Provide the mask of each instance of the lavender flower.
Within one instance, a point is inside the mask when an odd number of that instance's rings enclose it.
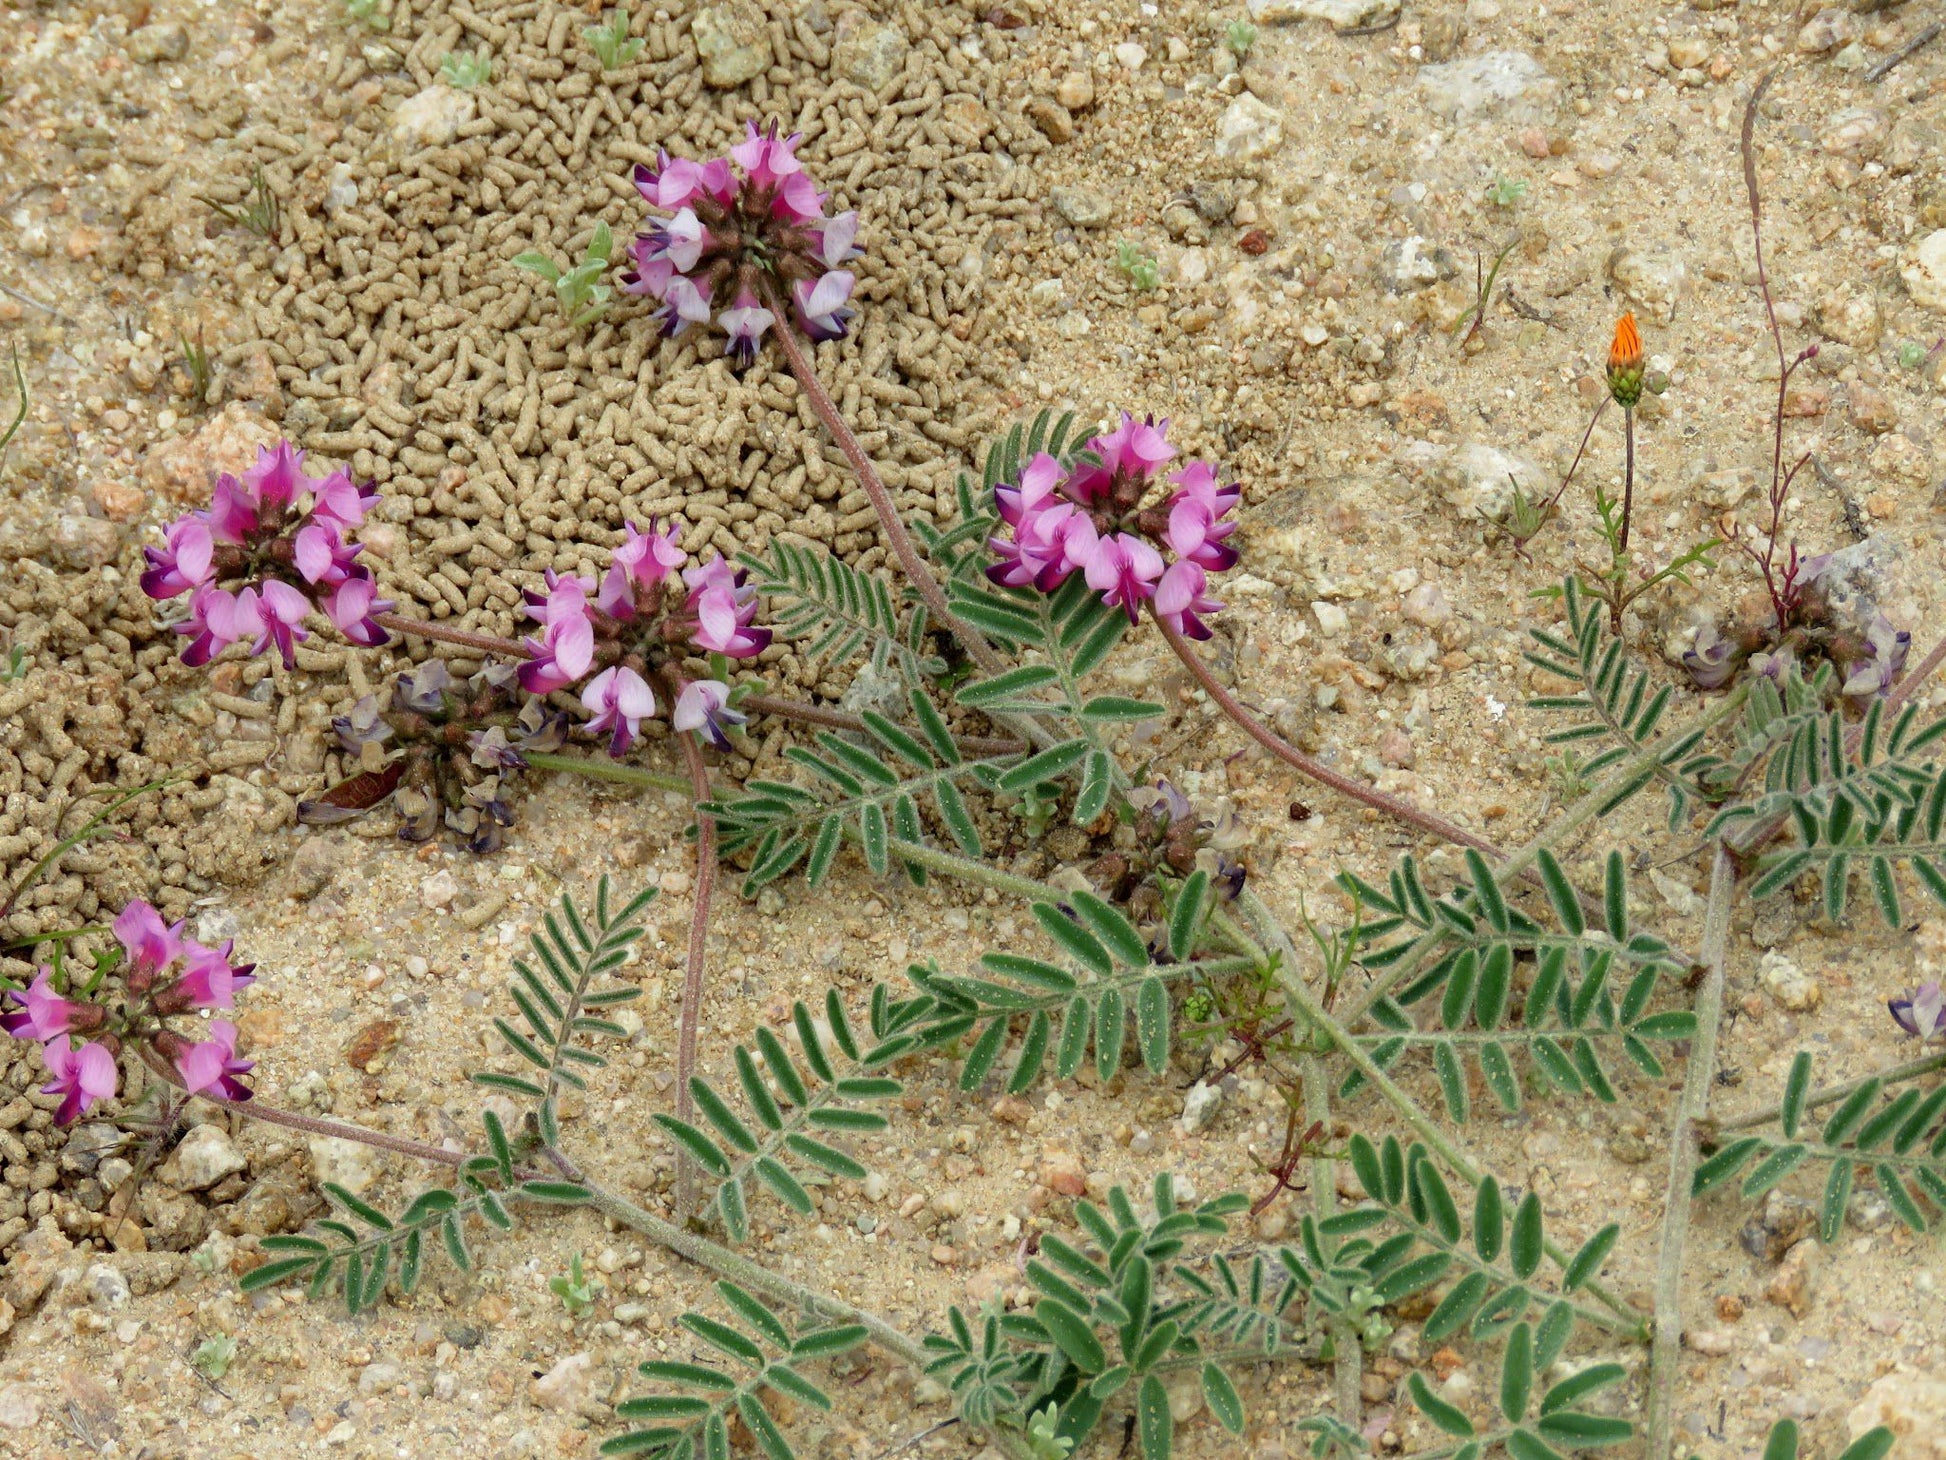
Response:
[[[236,1077],[251,1070],[255,1062],[236,1058],[235,1048],[238,1030],[235,1024],[218,1020],[208,1024],[211,1040],[191,1043],[178,1039],[173,1061],[185,1088],[191,1093],[217,1092],[217,1098],[232,1101],[248,1100],[252,1091]]]
[[[690,639],[700,648],[735,658],[754,657],[767,647],[772,637],[770,630],[753,627],[756,605],[756,589],[747,583],[747,572],[733,568],[718,555],[706,562],[683,572],[683,578],[690,591],[685,608],[691,627]]]
[[[1883,613],[1874,615],[1866,630],[1866,645],[1869,655],[1846,666],[1847,676],[1841,692],[1848,697],[1873,697],[1885,694],[1896,681],[1904,666],[1912,637],[1908,631],[1897,629]]]
[[[20,1003],[22,1011],[0,1016],[0,1029],[16,1039],[49,1040],[72,1031],[85,1031],[99,1026],[106,1012],[93,1004],[69,1000],[54,991],[51,984],[52,970],[42,966],[26,990],[9,990],[5,996]]]
[[[768,300],[788,298],[796,326],[812,339],[836,339],[845,333],[856,276],[839,266],[856,256],[857,213],[824,217],[826,199],[795,154],[801,134],[780,137],[775,122],[762,131],[754,123],[728,156],[703,163],[661,155],[658,167],[637,166],[633,181],[647,203],[672,216],[651,224],[629,246],[634,268],[623,276],[624,292],[649,295],[661,303],[656,316],[665,335],[678,336],[692,324],[706,322],[719,299],[731,300],[715,321],[728,338],[728,354],[739,370],[753,362],[765,331],[780,322]]]
[[[146,901],[138,900],[127,904],[114,921],[111,930],[123,949],[131,969],[151,978],[181,957],[184,941],[181,936],[184,923],[179,921],[173,925],[165,925],[158,911]]]
[[[715,680],[696,680],[686,685],[679,696],[672,718],[673,727],[678,731],[697,731],[720,751],[732,748],[727,729],[747,723],[747,717],[729,706],[730,687]]]
[[[610,755],[620,758],[638,737],[641,720],[654,714],[656,706],[652,690],[636,671],[627,667],[615,666],[598,673],[582,691],[581,701],[593,718],[583,727],[591,733],[611,732]]]
[[[1946,992],[1938,981],[1932,981],[1888,1001],[1888,1009],[1896,1023],[1908,1034],[1922,1040],[1929,1040],[1946,1034]]]
[[[227,941],[219,951],[190,942],[185,944],[185,972],[171,985],[157,993],[156,1004],[157,1012],[172,1013],[189,1010],[228,1009],[234,1007],[234,994],[254,982],[253,965],[232,966],[229,960],[234,944]]]
[[[589,616],[587,597],[594,585],[576,575],[556,575],[550,570],[547,575],[548,593],[544,596],[528,594],[527,612],[541,621],[541,637],[524,640],[532,657],[520,668],[520,684],[531,693],[545,694],[570,685],[585,675],[593,663],[594,641],[593,624]]]

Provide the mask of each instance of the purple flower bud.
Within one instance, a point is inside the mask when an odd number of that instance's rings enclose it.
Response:
[[[746,287],[737,296],[731,308],[719,315],[717,322],[727,337],[727,352],[736,370],[746,369],[753,363],[763,334],[775,321],[775,315],[768,309],[761,306],[752,292]]]
[[[1881,613],[1875,614],[1865,631],[1870,656],[1846,666],[1848,676],[1841,691],[1848,697],[1872,697],[1885,694],[1896,681],[1904,666],[1911,642],[1911,633],[1896,628],[1886,616]]]
[[[728,728],[745,724],[748,717],[728,706],[730,687],[715,680],[697,680],[685,685],[679,697],[671,720],[676,731],[698,731],[719,750],[731,749]]]
[[[367,695],[356,701],[349,715],[334,717],[331,724],[340,746],[356,756],[365,744],[381,744],[393,735],[393,728],[381,718],[375,697]]]
[[[55,1117],[58,1124],[70,1124],[96,1102],[113,1096],[118,1089],[119,1079],[114,1055],[104,1045],[91,1041],[72,1048],[68,1035],[59,1034],[42,1046],[43,1061],[52,1078],[40,1091],[45,1094],[57,1094],[63,1097]]]
[[[638,736],[641,720],[653,714],[656,707],[652,690],[635,670],[622,666],[611,666],[595,676],[582,690],[581,701],[593,718],[583,727],[591,733],[611,732],[609,754],[616,759],[624,755]]]
[[[158,973],[176,961],[182,954],[183,942],[181,935],[184,923],[180,921],[172,926],[165,925],[158,911],[146,901],[138,900],[128,903],[112,923],[112,932],[123,948],[131,968],[149,975]]]
[[[816,282],[798,281],[793,287],[797,321],[802,331],[813,340],[829,340],[842,338],[846,331],[846,323],[855,312],[845,307],[856,281],[852,273],[842,270],[832,270],[822,275]]]
[[[54,991],[51,984],[52,970],[43,966],[25,990],[8,990],[6,996],[22,1005],[21,1011],[0,1016],[0,1028],[13,1038],[45,1041],[73,1030],[93,1028],[101,1022],[105,1012],[93,1004],[69,1000]]]
[[[1720,637],[1714,624],[1706,622],[1699,627],[1693,647],[1683,653],[1681,663],[1698,687],[1704,689],[1719,689],[1733,677],[1745,657],[1732,641]]]
[[[470,732],[467,739],[471,763],[484,769],[524,769],[529,765],[524,755],[509,740],[505,728],[497,725],[484,730]]]
[[[1946,993],[1938,981],[1932,981],[1888,1001],[1888,1009],[1897,1024],[1908,1034],[1924,1041],[1946,1034]]]
[[[629,619],[635,616],[637,588],[655,588],[683,566],[687,555],[680,546],[678,525],[672,522],[665,532],[658,532],[652,520],[650,533],[644,534],[631,521],[625,523],[625,541],[613,550],[609,568],[602,581],[596,604],[602,612],[616,619]]]
[[[393,685],[392,700],[394,706],[427,715],[444,714],[447,708],[447,697],[452,692],[454,683],[450,670],[442,659],[427,659],[415,670],[399,674]]]

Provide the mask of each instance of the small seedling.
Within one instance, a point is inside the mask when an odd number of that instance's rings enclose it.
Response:
[[[277,198],[270,188],[260,164],[253,167],[250,195],[246,201],[238,203],[226,203],[205,195],[197,195],[199,200],[226,221],[268,239],[274,237],[279,231],[281,214]]]
[[[178,337],[185,367],[191,383],[191,398],[200,405],[206,400],[211,380],[211,369],[207,350],[200,330],[196,341],[191,341],[179,330]]]
[[[1907,369],[1917,369],[1924,365],[1932,351],[1920,343],[1913,341],[1905,341],[1898,346],[1896,358],[1901,367]]]
[[[26,672],[26,651],[21,645],[12,645],[7,651],[4,664],[0,664],[0,684],[11,684],[23,678]]]
[[[585,1279],[581,1255],[577,1253],[571,1260],[569,1274],[551,1279],[549,1286],[571,1316],[577,1317],[594,1305],[600,1286]]]
[[[1492,291],[1506,259],[1518,243],[1518,239],[1512,239],[1502,248],[1488,267],[1476,255],[1476,292],[1474,300],[1461,314],[1452,329],[1451,336],[1464,348],[1483,327],[1485,312],[1491,302]]]
[[[1583,762],[1571,749],[1556,756],[1543,759],[1543,767],[1560,798],[1565,801],[1577,800],[1591,789],[1591,783],[1587,780]]]
[[[1257,26],[1243,20],[1231,20],[1225,28],[1223,44],[1237,59],[1240,64],[1245,61],[1258,36]]]
[[[629,33],[630,18],[626,7],[617,7],[607,24],[591,25],[583,28],[583,35],[600,60],[604,70],[614,70],[629,65],[640,55],[646,43],[643,38],[631,37]]]
[[[561,308],[572,326],[579,327],[600,317],[606,310],[612,297],[611,287],[599,281],[609,263],[612,250],[612,235],[607,223],[597,224],[581,263],[564,272],[550,256],[537,252],[524,253],[513,260],[515,267],[537,274],[552,285]]]
[[[219,1335],[205,1340],[192,1354],[191,1361],[198,1371],[211,1381],[219,1380],[224,1377],[234,1360],[237,1348],[235,1339],[226,1335]]]
[[[1115,264],[1136,290],[1144,292],[1152,291],[1159,286],[1161,279],[1159,267],[1156,258],[1134,242],[1123,240],[1117,246]]]
[[[1522,201],[1529,190],[1529,185],[1525,180],[1498,175],[1486,191],[1487,202],[1499,208],[1512,208]]]
[[[1027,1446],[1034,1460],[1067,1460],[1074,1447],[1073,1439],[1057,1434],[1061,1408],[1054,1402],[1030,1414],[1026,1429]]]
[[[391,24],[390,16],[386,12],[386,0],[345,0],[346,10],[351,19],[364,25],[371,30],[380,32],[389,31]]]
[[[489,80],[492,72],[491,55],[479,52],[451,52],[442,57],[440,67],[442,80],[449,86],[462,90],[469,90]]]

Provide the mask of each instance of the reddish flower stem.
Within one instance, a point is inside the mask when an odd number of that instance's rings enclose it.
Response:
[[[765,304],[777,318],[771,333],[806,398],[852,468],[878,516],[886,538],[905,575],[924,600],[938,625],[952,633],[986,674],[999,674],[1009,667],[978,630],[960,620],[951,609],[945,593],[905,527],[888,489],[818,377],[813,363],[792,330],[790,308],[768,275],[761,280]]]
[[[408,617],[395,613],[387,612],[373,615],[373,622],[391,631],[471,648],[484,653],[498,654],[514,658],[530,658],[527,648],[520,641],[497,636],[475,633],[445,626],[435,621]]]
[[[1266,750],[1304,775],[1357,801],[1438,838],[1475,849],[1494,860],[1504,860],[1506,853],[1494,843],[1432,813],[1420,809],[1339,772],[1295,748],[1256,719],[1231,692],[1218,681],[1181,633],[1155,614],[1155,622],[1174,652],[1210,697],[1236,725]]]
[[[715,823],[700,807],[711,795],[706,764],[693,734],[680,733],[675,736],[680,744],[696,807],[697,837],[695,884],[678,1034],[677,1069],[677,1119],[693,1124],[695,1116],[691,1084],[695,1069],[698,1026],[706,976],[707,937],[717,863]],[[677,1211],[686,1217],[695,1207],[696,1167],[685,1153],[678,1167]],[[681,683],[672,673],[663,680],[673,702],[680,696]]]

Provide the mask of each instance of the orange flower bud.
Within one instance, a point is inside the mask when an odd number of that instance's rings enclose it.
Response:
[[[1612,397],[1625,408],[1632,408],[1640,398],[1644,384],[1643,345],[1632,312],[1622,314],[1616,324],[1607,363],[1607,378]]]

